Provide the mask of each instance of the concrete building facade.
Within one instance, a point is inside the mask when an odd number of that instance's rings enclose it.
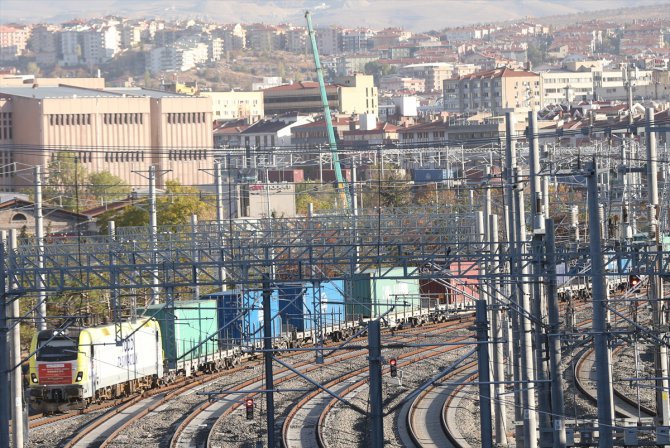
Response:
[[[541,90],[541,78],[539,74],[529,71],[512,70],[506,67],[480,72],[444,81],[444,104],[448,107],[453,107],[450,111],[462,113],[475,113],[481,111],[490,111],[498,115],[508,109],[517,108],[541,107],[542,103]]]
[[[136,172],[148,171],[149,165],[155,165],[162,175],[157,177],[157,185],[163,185],[167,180],[175,179],[184,184],[204,183],[208,176],[199,170],[212,166],[211,99],[141,89],[103,90],[60,86],[56,87],[0,87],[0,111],[3,124],[0,130],[4,150],[1,159],[17,163],[19,167],[40,165],[46,168],[57,153],[65,152],[76,158],[89,173],[107,171],[121,178],[132,186],[146,186],[148,181]],[[0,188],[7,191],[31,184],[29,180],[10,174],[0,177]]]
[[[337,111],[343,114],[351,114],[370,113],[378,116],[378,93],[371,75],[357,75],[335,78],[335,84],[326,85],[326,90],[329,106],[332,111]],[[282,114],[290,112],[307,113],[315,113],[324,112],[318,82],[300,82],[280,86],[264,90],[264,106],[266,115]]]
[[[242,92],[232,91],[230,92],[203,92],[202,95],[212,98],[212,111],[214,120],[229,120],[248,119],[249,123],[253,123],[263,118],[265,114],[264,110],[263,93],[258,91],[252,92]]]

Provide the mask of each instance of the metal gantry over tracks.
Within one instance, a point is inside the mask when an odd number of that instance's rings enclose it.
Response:
[[[526,178],[518,161],[527,156],[525,150],[517,150],[510,130],[503,177],[496,179],[505,194],[491,199],[490,188],[477,186],[483,210],[464,213],[462,204],[423,208],[359,210],[357,215],[348,212],[300,218],[233,219],[154,228],[118,228],[109,236],[49,237],[40,245],[31,237],[0,245],[4,297],[0,312],[0,343],[5,344],[8,330],[16,326],[17,313],[7,311],[17,300],[42,294],[51,295],[69,291],[108,290],[116,322],[132,308],[122,304],[120,297],[145,297],[171,304],[177,297],[200,297],[200,288],[255,287],[274,281],[321,281],[332,278],[345,278],[374,267],[384,277],[386,268],[403,267],[403,277],[442,279],[449,263],[474,262],[480,269],[463,273],[463,278],[479,280],[479,298],[487,301],[488,316],[479,315],[480,343],[494,346],[511,345],[506,359],[521,360],[501,375],[499,350],[492,350],[492,403],[481,408],[496,411],[495,440],[504,436],[500,431],[500,383],[513,384],[517,442],[523,440],[526,447],[544,446],[550,433],[555,446],[566,446],[564,404],[554,401],[561,393],[561,380],[557,376],[562,341],[573,337],[558,320],[556,298],[560,291],[589,290],[598,318],[590,332],[579,335],[585,344],[595,342],[599,401],[612,395],[606,372],[611,370],[608,353],[613,338],[624,338],[631,332],[659,346],[659,362],[652,380],[659,392],[657,428],[667,427],[667,323],[659,317],[649,329],[629,319],[621,329],[610,325],[608,314],[616,314],[607,290],[610,284],[630,275],[649,279],[649,297],[634,299],[649,301],[658,313],[665,298],[658,275],[668,271],[668,257],[657,242],[649,244],[649,235],[659,236],[663,223],[662,215],[647,212],[664,208],[666,188],[662,188],[661,199],[646,195],[640,174],[647,170],[648,182],[657,170],[652,163],[623,166],[635,158],[623,157],[619,169],[609,159],[620,150],[607,145],[554,152],[539,165],[539,146],[532,140],[527,155],[530,175]],[[588,210],[589,236],[581,235],[577,212],[569,225],[570,237],[553,240],[553,221],[542,219],[576,205],[581,200]],[[9,393],[5,393],[9,372],[18,368],[3,356],[0,381],[0,442],[8,439]],[[621,221],[613,232],[600,214],[603,207],[608,215],[635,216],[652,231],[637,241],[626,229],[637,224]],[[573,178],[582,183],[588,181],[588,200],[559,198],[557,178]],[[592,421],[592,429],[598,424],[601,446],[614,446],[615,423],[608,409]],[[556,265],[563,265],[578,281],[557,285]],[[608,188],[613,168],[632,181]],[[527,179],[530,184],[531,219],[526,219],[524,189]],[[538,178],[553,179],[555,192],[535,183]],[[545,297],[553,304],[549,311],[532,308]],[[501,327],[509,324],[515,330],[504,339]],[[498,218],[507,212],[508,219],[498,232]],[[546,345],[549,359],[538,349]],[[659,158],[652,153],[646,158],[652,162]],[[550,194],[553,198],[551,212],[547,205]],[[528,135],[537,136],[532,127]]]

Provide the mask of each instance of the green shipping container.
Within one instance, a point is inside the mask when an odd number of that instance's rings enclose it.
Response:
[[[217,309],[215,300],[199,300],[197,301],[175,301],[173,310],[167,309],[165,304],[150,305],[144,309],[138,309],[138,315],[153,317],[158,320],[161,330],[163,345],[163,355],[169,369],[174,370],[179,370],[196,365],[211,359],[218,350],[217,343]]]
[[[351,286],[351,297],[346,298],[346,310],[348,319],[377,317],[385,313],[393,307],[392,316],[401,316],[420,309],[420,297],[419,280],[415,278],[407,278],[407,275],[416,275],[416,268],[408,268],[406,272],[402,267],[390,268],[370,269],[356,275],[350,280]]]
[[[670,236],[663,236],[662,239],[662,248],[663,252],[670,252]]]

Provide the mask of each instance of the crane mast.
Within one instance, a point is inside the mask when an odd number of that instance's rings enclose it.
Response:
[[[336,177],[336,188],[344,205],[345,203],[347,209],[352,207],[349,200],[349,196],[345,192],[345,184],[340,163],[332,120],[325,85],[322,68],[317,48],[315,32],[312,25],[310,12],[306,10],[305,16],[313,54],[318,82],[324,111],[324,119],[326,124],[332,160]]]

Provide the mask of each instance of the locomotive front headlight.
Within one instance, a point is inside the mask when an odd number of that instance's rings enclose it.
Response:
[[[31,373],[31,379],[32,383],[37,384],[38,382],[38,381],[37,377],[35,373]]]
[[[80,382],[82,380],[83,376],[83,371],[79,371],[77,374],[76,378],[76,382]]]

